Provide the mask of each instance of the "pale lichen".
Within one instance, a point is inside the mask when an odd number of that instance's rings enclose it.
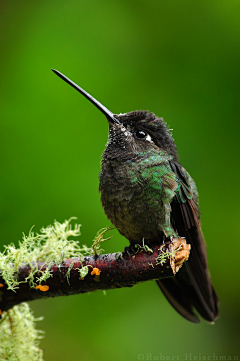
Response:
[[[22,282],[26,283],[28,282],[31,288],[36,287],[36,284],[40,284],[48,279],[51,275],[51,267],[55,264],[60,266],[65,260],[70,258],[74,259],[79,258],[81,262],[84,257],[91,254],[97,255],[104,251],[100,247],[101,243],[110,238],[104,239],[103,237],[106,231],[112,228],[108,227],[99,231],[96,236],[91,247],[83,245],[80,246],[78,241],[68,238],[80,236],[80,225],[76,223],[73,227],[70,223],[73,217],[63,223],[55,221],[53,225],[41,229],[40,233],[34,234],[31,228],[28,237],[23,233],[23,240],[19,242],[18,248],[13,244],[5,246],[4,252],[0,253],[0,270],[1,276],[5,282],[9,290],[15,291],[18,287],[20,283],[16,277],[19,267],[26,264],[30,266],[31,270],[27,278]],[[79,269],[80,276],[84,278],[87,273],[87,268]],[[43,262],[44,270],[38,268],[37,262]],[[69,278],[72,265],[69,268],[67,275]],[[35,280],[36,272],[40,273],[40,276]]]
[[[2,318],[0,321],[0,360],[17,361],[43,361],[43,351],[38,347],[40,342],[43,337],[44,331],[36,330],[35,325],[36,322],[41,320],[43,318],[34,318],[33,313],[30,309],[28,303],[22,303],[5,312],[2,313]]]
[[[18,288],[20,283],[17,278],[17,273],[20,266],[29,265],[31,269],[27,278],[21,282],[28,283],[31,288],[35,287],[43,291],[47,291],[49,287],[46,285],[41,286],[41,282],[46,281],[51,275],[51,267],[55,264],[60,266],[66,259],[72,258],[73,260],[66,275],[69,279],[75,258],[79,258],[82,262],[84,257],[92,254],[96,256],[104,251],[101,247],[101,243],[109,239],[104,239],[104,234],[113,227],[108,227],[100,230],[93,241],[91,248],[84,245],[80,246],[78,241],[70,238],[80,236],[80,225],[76,224],[72,227],[70,223],[73,218],[61,223],[55,221],[53,225],[41,229],[40,233],[34,234],[31,228],[28,237],[23,233],[23,239],[19,243],[18,248],[13,244],[5,246],[4,252],[0,252],[0,274],[5,283],[0,283],[1,289],[6,284],[8,289],[14,291]],[[43,332],[35,329],[35,322],[42,318],[35,319],[27,303],[22,303],[5,312],[0,312],[1,316],[0,325],[0,360],[18,361],[43,361],[43,352],[38,347]],[[90,265],[86,265],[78,269],[80,276],[82,280],[88,273]],[[42,262],[45,266],[45,270],[38,269],[38,262]],[[41,274],[37,279],[35,277],[37,272]]]
[[[88,274],[89,268],[89,266],[83,266],[81,267],[83,268],[79,269],[79,272],[81,279],[85,279],[83,278]]]

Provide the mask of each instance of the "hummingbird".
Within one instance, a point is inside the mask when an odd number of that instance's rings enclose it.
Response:
[[[218,304],[218,298],[211,282],[208,267],[206,247],[201,228],[197,188],[195,182],[184,167],[180,164],[176,146],[170,130],[163,119],[148,111],[133,111],[122,114],[114,114],[83,89],[57,70],[52,69],[53,72],[79,92],[97,107],[106,116],[109,126],[109,131],[107,144],[102,156],[101,169],[99,177],[100,185],[101,201],[106,215],[119,232],[129,240],[131,246],[140,245],[144,239],[146,245],[161,244],[167,239],[173,240],[176,236],[184,238],[191,246],[191,253],[189,258],[174,277],[165,279],[157,280],[158,285],[169,302],[178,313],[186,319],[194,323],[200,323],[198,313],[208,322],[214,323],[219,315]]]

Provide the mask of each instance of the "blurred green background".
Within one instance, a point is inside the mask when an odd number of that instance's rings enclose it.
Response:
[[[190,360],[224,356],[228,359],[239,354],[239,299],[240,291],[238,265],[239,243],[239,116],[240,45],[239,1],[142,0],[138,1],[121,0],[21,1],[4,1],[0,2],[0,125],[1,168],[0,187],[0,245],[18,241],[34,225],[37,232],[43,226],[75,216],[82,225],[81,241],[89,246],[98,230],[109,223],[102,209],[98,189],[98,175],[100,167],[100,157],[107,140],[107,122],[102,114],[88,101],[51,72],[51,68],[58,69],[88,91],[116,114],[139,109],[150,110],[163,117],[172,128],[182,163],[196,181],[200,195],[203,231],[207,242],[211,276],[220,299],[221,317],[214,326],[203,321],[198,325],[187,322],[174,311],[160,292],[155,282],[144,283],[133,288],[108,291],[105,296],[102,292],[31,302],[36,316],[44,315],[46,319],[37,326],[47,332],[42,344],[45,361],[70,359],[85,360],[164,360],[168,355],[171,359]],[[112,239],[104,247],[106,252],[122,250],[129,243],[114,230]]]

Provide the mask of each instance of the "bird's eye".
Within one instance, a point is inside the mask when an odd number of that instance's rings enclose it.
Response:
[[[147,133],[146,132],[142,130],[137,130],[135,134],[136,138],[141,139],[145,139],[147,137]]]

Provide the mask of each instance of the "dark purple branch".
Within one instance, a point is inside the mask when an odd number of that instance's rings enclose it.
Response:
[[[184,239],[175,239],[172,243],[166,242],[159,251],[160,245],[152,247],[153,253],[144,251],[140,251],[134,255],[130,255],[118,253],[114,253],[96,256],[86,256],[81,264],[79,259],[75,259],[71,269],[69,280],[66,275],[73,260],[68,258],[59,268],[55,264],[51,269],[52,277],[48,278],[42,285],[49,285],[49,290],[45,292],[38,289],[30,288],[29,283],[21,283],[15,293],[9,290],[0,275],[0,283],[4,285],[0,290],[0,307],[1,311],[5,311],[17,304],[24,302],[42,298],[70,295],[101,290],[125,287],[131,287],[139,282],[150,280],[172,277],[188,258],[190,250],[190,245],[187,245]],[[30,270],[29,264],[18,268],[17,281],[24,281],[29,274]],[[174,255],[167,258],[164,264],[157,264],[159,255],[175,251],[181,244],[181,250],[177,251]],[[84,279],[80,279],[78,268],[88,265],[89,271]],[[100,275],[90,275],[94,267],[100,271]],[[43,262],[38,262],[38,268],[44,270]],[[35,279],[40,276],[40,273],[35,275]]]

